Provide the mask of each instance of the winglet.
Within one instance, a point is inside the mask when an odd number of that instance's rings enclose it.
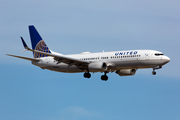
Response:
[[[25,49],[29,50],[30,49],[27,45],[22,37],[21,38],[22,42]]]

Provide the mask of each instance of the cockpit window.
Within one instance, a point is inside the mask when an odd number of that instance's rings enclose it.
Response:
[[[165,54],[159,53],[155,53],[155,56],[160,56]]]

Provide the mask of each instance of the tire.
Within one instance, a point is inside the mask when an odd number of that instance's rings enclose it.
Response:
[[[154,71],[153,70],[152,75],[156,75],[156,72]]]

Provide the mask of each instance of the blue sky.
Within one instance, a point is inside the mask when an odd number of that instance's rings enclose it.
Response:
[[[33,0],[29,1],[17,0],[12,1],[11,0],[1,1],[0,8],[1,19],[0,26],[0,46],[1,50],[0,69],[0,120],[54,120],[107,120],[111,119],[118,120],[142,120],[167,120],[171,119],[176,120],[180,120],[180,77],[178,73],[180,66],[180,56],[178,55],[180,40],[179,31],[180,33],[180,2],[176,0],[169,1],[157,0],[139,0],[135,1],[129,0],[124,1],[114,0],[94,1],[96,0],[86,1],[79,0],[73,1],[72,0],[66,1],[58,0],[50,1],[46,0],[42,1],[37,1]],[[134,49],[151,49],[160,51],[172,59],[170,62],[157,72],[156,76],[151,75],[152,69],[138,70],[136,76],[126,77],[121,77],[114,73],[108,74],[109,79],[106,83],[100,80],[101,73],[92,74],[92,78],[87,80],[83,78],[83,73],[73,74],[59,73],[41,69],[34,66],[28,61],[10,57],[5,55],[7,53],[24,56],[32,57],[32,52],[27,52],[21,53],[23,47],[19,37],[22,36],[30,47],[30,41],[28,25],[35,25],[35,26],[50,49],[63,54],[67,54],[80,53],[86,51],[94,52],[107,51],[127,50]]]

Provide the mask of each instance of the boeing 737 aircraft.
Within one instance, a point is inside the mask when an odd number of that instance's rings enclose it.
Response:
[[[27,50],[32,51],[33,53],[34,58],[25,57],[7,54],[9,56],[11,56],[31,61],[33,65],[35,65],[43,69],[46,69],[59,72],[72,73],[84,72],[84,77],[86,78],[90,78],[91,76],[90,72],[94,73],[96,72],[100,72],[105,74],[101,76],[101,80],[107,81],[108,79],[107,73],[111,72],[115,72],[117,74],[121,76],[127,76],[134,75],[138,69],[147,68],[151,68],[153,69],[152,74],[154,75],[156,74],[155,70],[158,69],[162,68],[162,66],[169,62],[170,58],[166,56],[161,52],[153,50],[127,50],[123,51],[103,52],[96,53],[84,52],[79,54],[65,55],[54,52],[48,48],[48,47],[36,29],[32,24],[30,27],[29,25],[29,31],[32,45],[32,49],[28,47],[22,37],[21,38],[23,45],[26,51]]]

